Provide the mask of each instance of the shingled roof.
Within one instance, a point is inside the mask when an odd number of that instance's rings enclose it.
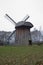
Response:
[[[16,24],[16,29],[17,27],[26,26],[32,28],[33,26],[33,24],[27,21],[28,22],[21,21]]]

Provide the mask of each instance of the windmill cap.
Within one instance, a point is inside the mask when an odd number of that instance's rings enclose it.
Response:
[[[31,28],[33,27],[33,24],[27,21],[28,22],[22,21],[20,23],[19,21],[16,25],[16,27],[18,27],[25,26]]]

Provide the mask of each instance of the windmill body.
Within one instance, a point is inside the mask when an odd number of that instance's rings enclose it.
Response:
[[[27,21],[26,20],[30,17],[28,15],[24,17],[25,18],[21,21],[17,23],[7,14],[6,16],[12,20],[15,24],[15,29],[16,29],[15,33],[16,32],[15,37],[15,43],[14,41],[15,45],[27,45],[31,44],[31,40],[32,42],[31,37],[30,28],[34,27],[33,26],[33,24]],[[10,36],[9,38],[14,34],[14,31]]]

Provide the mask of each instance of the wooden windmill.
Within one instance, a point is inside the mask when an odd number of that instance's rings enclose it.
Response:
[[[15,23],[16,34],[15,39],[15,45],[27,45],[31,44],[31,37],[30,28],[34,27],[33,26],[33,24],[27,21],[26,20],[30,17],[27,15],[25,16],[22,21],[21,21],[17,23],[7,14],[6,15],[9,19]],[[13,32],[11,35],[13,35],[15,33]],[[11,36],[10,35],[10,37],[11,37]]]

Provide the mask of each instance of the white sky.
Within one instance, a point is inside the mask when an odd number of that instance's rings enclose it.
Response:
[[[8,31],[13,31],[15,29],[15,25],[13,24],[8,20],[4,17],[7,12],[16,22],[21,21],[26,14],[27,14],[31,17],[27,20],[32,23],[33,23],[34,27],[36,27],[38,30],[40,27],[41,26],[42,31],[43,29],[43,0],[0,0],[0,30],[3,31],[1,30]]]

